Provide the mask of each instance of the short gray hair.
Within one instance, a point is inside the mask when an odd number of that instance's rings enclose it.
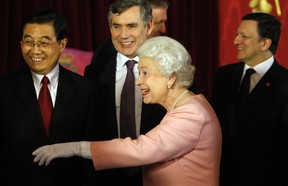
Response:
[[[140,58],[145,57],[151,58],[158,68],[161,74],[168,77],[174,73],[175,73],[177,77],[176,82],[177,86],[182,87],[190,87],[192,84],[194,79],[195,67],[191,64],[192,60],[190,55],[183,45],[177,41],[169,37],[165,36],[157,36],[146,40],[138,49],[137,52]]]

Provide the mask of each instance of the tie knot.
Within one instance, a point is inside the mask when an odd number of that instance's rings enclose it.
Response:
[[[45,75],[42,79],[42,81],[41,81],[43,85],[48,85],[50,82],[48,77],[46,76]]]
[[[256,72],[253,68],[250,68],[246,70],[246,74],[250,76],[251,75]]]
[[[127,68],[132,70],[135,63],[134,60],[128,60],[126,63]]]

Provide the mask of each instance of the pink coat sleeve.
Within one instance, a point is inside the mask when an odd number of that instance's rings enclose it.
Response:
[[[179,107],[168,113],[166,115],[162,120],[160,124],[146,134],[145,135],[141,135],[135,140],[131,140],[131,138],[119,139],[115,139],[107,141],[95,142],[91,142],[91,150],[93,163],[96,170],[144,165],[162,161],[167,161],[181,156],[193,150],[199,142],[200,134],[206,131],[208,132],[205,136],[210,136],[209,132],[214,130],[202,130],[210,126],[210,124],[214,122],[218,122],[217,118],[211,117],[215,114],[210,112],[211,109],[209,104],[205,104],[199,99],[194,98]]]

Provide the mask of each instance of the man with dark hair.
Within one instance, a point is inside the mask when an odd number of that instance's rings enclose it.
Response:
[[[96,82],[99,87],[99,97],[95,98],[100,100],[96,114],[99,115],[97,121],[99,124],[94,131],[94,140],[107,140],[120,137],[120,120],[121,94],[126,76],[127,72],[126,61],[131,60],[137,61],[133,68],[135,79],[138,77],[138,63],[139,57],[135,54],[138,48],[148,37],[151,33],[152,29],[152,8],[146,1],[138,0],[117,0],[110,5],[108,16],[108,20],[111,34],[110,42],[107,42],[101,47],[95,51],[91,64],[85,68],[84,76]],[[158,105],[150,105],[142,104],[142,93],[138,87],[135,87],[135,110],[135,114],[129,114],[134,117],[137,137],[141,133],[145,133],[160,122],[165,113],[165,109]],[[115,169],[99,171],[93,171],[91,177],[95,179],[95,183],[104,186],[118,185],[121,186],[137,186],[142,185],[142,181],[141,168],[133,168],[135,171],[126,168],[122,169]]]
[[[24,18],[22,22],[22,35],[20,43],[23,57],[26,64],[23,69],[6,75],[0,79],[0,87],[2,87],[0,93],[0,141],[1,147],[0,160],[1,180],[2,184],[17,186],[27,185],[32,186],[65,186],[78,185],[82,184],[83,178],[82,176],[84,163],[82,158],[62,159],[55,161],[51,167],[45,167],[35,166],[33,159],[32,152],[37,148],[41,146],[53,143],[65,142],[73,140],[87,140],[87,133],[96,121],[94,107],[95,107],[94,100],[97,97],[96,86],[93,82],[84,78],[79,75],[67,70],[59,64],[58,60],[61,54],[64,50],[68,41],[66,37],[67,25],[65,18],[58,12],[54,10],[42,10],[33,13]],[[42,97],[47,99],[42,105]]]
[[[287,186],[287,153],[288,141],[287,137],[288,113],[288,71],[278,63],[274,55],[277,49],[281,31],[281,24],[274,16],[264,13],[251,13],[244,16],[237,32],[234,42],[237,48],[237,57],[241,62],[230,64],[220,68],[217,73],[214,87],[211,98],[211,103],[217,114],[222,128],[223,138],[223,142],[220,178],[220,186]]]

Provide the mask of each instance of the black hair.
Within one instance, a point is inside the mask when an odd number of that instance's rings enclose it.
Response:
[[[26,16],[22,21],[21,28],[22,28],[21,33],[22,36],[23,34],[24,29],[27,24],[34,24],[32,23],[41,24],[53,22],[53,24],[57,41],[61,40],[65,38],[66,38],[67,30],[67,24],[66,20],[63,15],[59,12],[55,10],[51,9],[47,9],[43,10],[40,10]]]
[[[267,38],[273,40],[269,49],[274,55],[276,52],[278,47],[278,43],[280,38],[281,32],[281,22],[275,17],[269,14],[265,13],[259,13],[261,12],[257,13],[252,13],[248,14],[243,17],[242,16],[242,20],[253,20],[257,22],[258,23],[257,26],[258,35],[260,36],[260,39]]]

